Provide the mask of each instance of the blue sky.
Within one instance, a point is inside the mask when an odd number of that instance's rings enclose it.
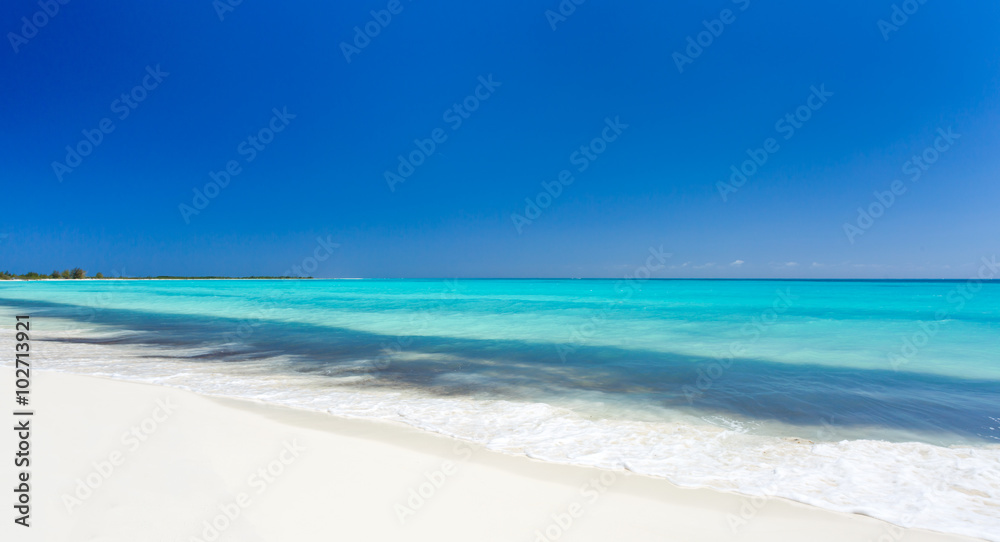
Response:
[[[651,246],[672,254],[654,277],[970,277],[982,259],[1000,253],[1000,131],[1000,6],[993,2],[763,2],[752,0],[671,3],[547,2],[440,3],[408,1],[242,3],[223,11],[209,0],[129,5],[68,2],[50,17],[38,2],[11,0],[2,9],[0,179],[4,212],[0,222],[0,268],[22,273],[80,266],[92,273],[278,275],[306,261],[319,277],[622,277],[645,263]],[[307,261],[323,250],[319,239],[339,245],[322,261]],[[399,156],[419,162],[403,180]],[[229,166],[236,172],[223,187],[212,180]],[[729,186],[733,166],[753,173]],[[76,165],[66,146],[86,154]]]

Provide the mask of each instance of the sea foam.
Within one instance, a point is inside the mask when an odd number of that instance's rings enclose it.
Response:
[[[781,497],[835,511],[863,514],[906,527],[915,527],[1000,541],[1000,446],[936,446],[924,443],[870,440],[814,441],[802,438],[766,436],[751,433],[738,421],[708,418],[704,424],[590,418],[572,410],[542,403],[431,396],[411,391],[364,387],[364,378],[352,373],[344,379],[275,369],[294,362],[279,356],[249,363],[181,362],[176,358],[206,353],[196,349],[143,348],[132,345],[35,342],[46,369],[178,387],[205,394],[259,401],[346,417],[394,422],[472,442],[498,452],[527,456],[539,460],[630,472],[665,478],[678,486],[711,488],[750,496]],[[113,340],[115,333],[93,329],[63,333],[64,337],[83,336]]]

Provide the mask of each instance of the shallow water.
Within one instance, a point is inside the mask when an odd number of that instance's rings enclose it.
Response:
[[[1000,283],[928,282],[509,280],[317,280],[309,281],[107,281],[0,283],[0,306],[7,321],[14,312],[31,314],[46,368],[178,385],[204,392],[251,398],[345,415],[394,420],[541,459],[629,470],[666,477],[679,484],[783,496],[837,510],[865,513],[897,523],[986,537],[1000,528]]]

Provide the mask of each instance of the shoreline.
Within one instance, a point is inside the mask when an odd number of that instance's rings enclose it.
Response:
[[[78,278],[80,279],[66,278],[18,278],[4,279],[1,283],[6,281],[15,282],[37,282],[54,281],[59,282],[63,281],[70,282],[93,281],[151,281],[155,280],[170,281],[182,281],[186,280],[213,281],[238,280],[238,281],[253,280],[281,281],[292,280],[325,280],[311,277],[106,277],[102,278],[90,277]],[[350,280],[348,279],[332,279],[335,280]]]
[[[53,371],[39,371],[34,375],[33,408],[37,408],[38,435],[31,441],[37,458],[36,523],[27,540],[69,540],[86,533],[102,540],[154,539],[159,540],[205,540],[204,523],[236,505],[240,515],[219,535],[235,539],[285,540],[330,539],[329,528],[350,539],[395,540],[555,540],[605,540],[613,537],[629,540],[880,540],[944,541],[977,539],[898,526],[863,515],[835,512],[777,497],[752,497],[711,489],[684,489],[664,479],[634,473],[554,463],[483,449],[471,443],[390,421],[356,419],[246,399],[205,395],[175,387]],[[103,480],[75,507],[65,500],[86,477]],[[98,471],[116,450],[123,460],[106,479]],[[147,438],[137,443],[122,438],[131,427]],[[271,476],[255,476],[262,468],[271,468]],[[10,372],[5,372],[2,385],[12,385]]]
[[[50,278],[15,278],[0,280],[0,284],[6,281],[14,282],[19,281],[28,282],[51,281],[109,281],[162,280],[166,281],[205,280],[223,281],[228,280],[273,280],[292,281],[298,280],[317,281],[337,281],[341,280],[358,281],[477,281],[564,281],[568,280],[593,281],[622,281],[617,277],[565,277],[561,278],[543,277],[510,277],[506,278],[476,277],[451,278],[445,277],[419,277],[415,278],[397,277],[107,277],[101,278],[85,277],[80,279]],[[837,282],[852,283],[865,282],[888,283],[963,283],[967,282],[1000,283],[1000,278],[898,278],[840,278],[834,277],[806,278],[802,277],[780,278],[680,277],[650,277],[647,281],[679,281],[754,282]]]

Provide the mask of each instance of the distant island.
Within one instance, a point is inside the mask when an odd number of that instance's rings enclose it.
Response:
[[[49,274],[41,274],[33,272],[18,275],[6,271],[0,272],[0,280],[51,280],[55,279],[64,280],[80,279],[95,280],[107,279],[112,280],[149,280],[153,279],[184,280],[227,279],[239,280],[246,279],[310,279],[314,277],[272,276],[253,276],[239,277],[217,276],[163,276],[127,277],[123,276],[105,277],[100,271],[92,277],[87,277],[87,271],[78,267],[61,271],[54,270]]]

